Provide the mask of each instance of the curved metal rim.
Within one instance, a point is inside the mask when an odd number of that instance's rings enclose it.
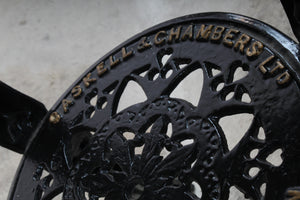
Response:
[[[125,44],[129,44],[134,42],[138,40],[143,36],[155,32],[159,29],[185,22],[192,21],[208,21],[223,22],[235,24],[245,28],[251,29],[257,35],[264,36],[266,40],[270,40],[275,41],[277,45],[277,49],[273,49],[267,42],[265,46],[269,47],[280,56],[284,56],[284,60],[291,59],[289,60],[293,65],[289,64],[289,68],[292,72],[295,79],[299,85],[300,81],[300,77],[296,74],[299,73],[300,75],[299,54],[298,44],[293,40],[283,33],[275,28],[265,23],[255,19],[241,15],[237,14],[221,12],[210,12],[208,13],[192,14],[177,18],[161,23],[143,31],[141,33],[137,34],[119,45],[110,51],[99,59],[84,72],[63,94],[59,99],[61,99],[67,95],[68,95],[70,90],[79,82],[81,82],[82,78],[89,72],[93,70],[101,61],[107,59],[111,55],[120,50]],[[9,196],[13,195],[15,187],[14,188],[18,176],[21,172],[24,160],[26,159],[26,150],[23,158],[20,163],[19,168],[16,174]],[[41,123],[39,127],[41,129],[44,123],[48,118],[50,113],[54,110],[56,110],[60,103],[58,100],[49,111]],[[37,130],[32,136],[31,140],[32,142],[38,132],[38,128]],[[284,55],[276,51],[280,47],[279,51],[285,50]]]
[[[67,95],[72,88],[79,82],[81,81],[84,76],[93,69],[103,60],[107,59],[111,55],[118,51],[126,44],[132,43],[147,34],[150,34],[164,27],[184,22],[198,20],[205,21],[214,20],[218,22],[232,22],[244,26],[253,30],[259,34],[257,35],[262,35],[266,38],[270,39],[277,42],[284,49],[288,49],[290,54],[289,56],[297,62],[292,63],[299,65],[300,59],[300,50],[297,43],[292,39],[288,37],[288,36],[272,26],[265,23],[259,20],[239,14],[222,12],[208,12],[206,13],[200,13],[188,15],[176,18],[166,21],[154,26],[147,29],[135,35],[129,39],[119,45],[107,53],[99,59],[86,70],[66,91],[59,99],[60,99]],[[290,65],[289,67],[292,71],[295,78],[298,83],[300,82],[300,77],[296,73],[300,73],[300,65],[299,68],[294,65]],[[50,110],[51,112],[56,109],[60,102],[56,102]],[[265,45],[269,47],[268,43]],[[272,48],[273,52],[275,50]],[[276,53],[280,55],[277,51]]]

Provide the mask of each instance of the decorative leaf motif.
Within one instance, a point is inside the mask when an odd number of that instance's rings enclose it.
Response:
[[[278,166],[269,164],[267,158],[277,148],[267,148],[268,134],[259,135],[259,129],[263,127],[258,116],[252,114],[253,110],[254,100],[246,83],[249,79],[249,66],[238,60],[227,66],[219,66],[211,62],[192,60],[189,56],[181,57],[179,52],[171,47],[152,52],[153,60],[130,72],[124,79],[109,83],[98,91],[91,88],[84,98],[86,107],[82,109],[82,114],[73,120],[75,125],[82,128],[90,127],[88,133],[91,138],[86,148],[79,157],[67,157],[72,172],[69,180],[75,180],[64,193],[69,198],[78,200],[87,199],[136,199],[144,199],[147,195],[157,199],[189,199],[193,200],[208,199],[220,199],[229,195],[229,188],[235,186],[251,199],[262,199],[269,184],[265,179],[266,173]],[[239,116],[243,113],[253,116],[247,123],[247,129],[241,130],[240,126],[235,127],[231,125],[231,129],[239,130],[239,137],[231,147],[229,141],[223,133],[226,129],[222,123],[222,119],[228,116]],[[123,112],[117,112],[117,107],[127,86],[128,81],[136,83],[146,97],[145,101],[134,102],[136,93],[127,96],[130,103]],[[189,79],[189,74],[200,70],[202,77],[198,74],[185,90],[196,88],[195,84],[202,85],[194,92],[198,96],[195,101],[173,94],[179,84]],[[94,124],[87,122],[87,118],[92,121],[93,111],[103,112],[111,113],[110,119],[102,119],[99,113],[94,114],[100,122],[95,122],[98,128],[91,128]],[[194,190],[196,184],[201,190],[201,195]],[[245,150],[243,146],[249,145],[254,148]],[[224,167],[220,170],[215,168],[219,165]],[[255,173],[251,173],[255,169],[259,169]],[[229,150],[234,151],[228,151],[226,142],[229,146]],[[237,124],[241,123],[229,120]],[[199,84],[200,78],[203,83]]]
[[[175,151],[173,151],[157,166],[158,170],[158,174],[162,174],[162,175],[167,172],[173,174],[179,171],[185,164],[184,160],[188,159],[194,149],[195,146],[193,145],[189,146],[185,146]],[[181,162],[182,162],[182,166],[177,164]]]
[[[234,62],[229,68],[229,73],[221,72],[221,68],[211,63],[206,63],[206,67],[208,71],[208,76],[212,78],[213,78],[212,84],[212,88],[213,90],[219,92],[220,97],[224,101],[228,101],[232,99],[233,98],[238,101],[243,102],[249,103],[251,102],[251,98],[247,90],[244,86],[240,84],[241,80],[245,78],[248,74],[248,69],[250,68],[246,65],[239,62]],[[218,73],[215,72],[217,69]],[[224,75],[227,74],[227,76]]]

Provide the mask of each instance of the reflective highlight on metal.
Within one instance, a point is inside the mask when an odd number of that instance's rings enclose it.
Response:
[[[243,16],[225,13],[204,13],[177,18],[153,27],[133,37],[116,48],[100,59],[81,76],[45,116],[28,144],[9,198],[13,200],[29,199],[38,200],[49,200],[59,196],[63,200],[110,200],[125,199],[130,200],[143,199],[148,200],[185,199],[229,199],[230,188],[234,186],[250,199],[300,199],[300,126],[299,122],[300,110],[300,78],[299,45],[275,29],[259,21]],[[237,144],[230,150],[220,118],[245,113],[254,116],[250,126]],[[203,73],[203,85],[201,95],[196,105],[183,99],[172,98],[171,94],[181,82],[199,68]],[[137,83],[145,94],[146,100],[118,111],[120,99],[130,81]],[[275,152],[280,152],[281,163],[272,163],[267,159]],[[236,80],[235,75],[238,69],[247,74],[243,77]],[[261,129],[265,134],[263,139],[259,136]]]

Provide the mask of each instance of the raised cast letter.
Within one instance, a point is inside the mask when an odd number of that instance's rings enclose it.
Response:
[[[211,36],[211,40],[217,41],[221,39],[219,38],[221,38],[223,33],[225,29],[226,28],[222,26],[218,26],[216,27],[215,27],[214,31]]]
[[[104,62],[102,62],[96,67],[98,76],[101,77],[102,75],[108,71],[108,69],[104,67]]]
[[[300,191],[299,191],[296,189],[291,189],[287,191],[287,195],[291,197],[290,198],[289,200],[299,200],[300,198]]]
[[[265,74],[269,71],[265,68],[265,64],[266,64],[271,61],[274,57],[273,55],[269,57],[259,65],[259,67],[260,71],[264,74]]]
[[[74,98],[77,98],[81,96],[82,92],[82,87],[81,89],[80,85],[75,86],[72,90],[71,93]]]
[[[239,47],[240,52],[243,53],[244,53],[245,44],[246,46],[251,39],[251,37],[246,34],[242,34],[235,44],[234,47],[234,48],[236,51]]]
[[[278,84],[281,85],[288,83],[291,79],[291,77],[288,71],[286,71],[283,73],[276,79]]]
[[[188,28],[187,28],[182,36],[181,40],[184,41],[188,39],[193,40],[193,34],[194,30],[193,29],[193,25],[189,25]]]
[[[137,48],[139,52],[140,52],[151,47],[152,46],[150,42],[147,41],[147,37],[142,37],[142,38],[139,43]]]
[[[74,103],[70,100],[64,99],[62,100],[62,104],[63,108],[65,114],[66,113],[69,111],[69,106],[70,106]]]
[[[231,47],[233,46],[233,42],[232,40],[234,36],[233,34],[235,34],[239,33],[239,31],[234,29],[230,29],[226,34],[223,40],[223,43],[228,46]]]
[[[113,67],[120,63],[120,59],[119,58],[115,60],[113,56],[111,55],[109,58],[110,62],[110,66]]]
[[[125,60],[132,56],[133,56],[133,51],[132,50],[128,52],[127,51],[125,47],[123,47],[122,50],[122,56],[123,60]]]
[[[179,27],[175,29],[174,27],[170,30],[169,34],[168,43],[172,43],[173,39],[174,36],[175,38],[175,42],[178,42],[180,37],[180,33],[182,28],[180,25]]]
[[[88,73],[86,77],[83,78],[84,85],[87,87],[89,87],[91,83],[95,82],[96,80],[96,78],[91,78],[91,73]]]
[[[202,24],[199,31],[198,32],[196,36],[197,41],[198,40],[203,39],[207,40],[209,37],[212,31],[212,28],[215,26],[211,25],[210,25],[206,28],[204,27],[207,27],[203,24]]]
[[[249,57],[256,56],[260,55],[263,51],[264,46],[261,42],[257,41],[256,41],[250,46],[252,47],[247,48],[246,53],[247,56]]]
[[[284,69],[285,68],[281,62],[279,60],[278,62],[277,60],[276,65],[270,72],[272,75],[278,70],[280,69]]]
[[[160,40],[160,35],[165,36],[166,36],[166,31],[160,31],[155,35],[154,40],[155,45],[160,45],[164,44],[166,39],[165,38],[161,39]]]

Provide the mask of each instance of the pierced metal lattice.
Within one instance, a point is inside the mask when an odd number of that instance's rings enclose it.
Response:
[[[297,168],[300,162],[294,157],[299,150],[299,126],[296,118],[290,118],[300,114],[300,96],[298,82],[292,73],[290,68],[280,68],[277,74],[268,74],[278,62],[284,66],[289,67],[293,59],[281,61],[281,55],[271,49],[281,45],[276,42],[269,45],[262,45],[268,38],[263,38],[261,32],[250,28],[239,20],[235,20],[226,15],[207,15],[178,19],[158,26],[135,37],[95,64],[64,96],[54,108],[51,123],[46,121],[34,140],[21,169],[32,173],[20,173],[19,186],[30,180],[28,184],[32,190],[25,192],[29,199],[97,200],[126,199],[130,200],[145,199],[228,199],[233,186],[250,199],[279,199],[291,193],[286,193],[287,188],[299,185]],[[241,113],[252,117],[247,121],[249,127],[235,144],[229,147],[229,139],[221,122],[226,117],[240,116]],[[173,95],[178,86],[199,70],[202,78],[188,84],[187,90],[200,85],[201,90],[195,93],[196,104]],[[236,25],[240,28],[236,32],[236,38],[243,37],[247,39],[247,43],[241,44],[235,48],[233,36],[226,41],[226,36]],[[121,100],[132,81],[137,87],[132,87],[127,100],[131,99],[134,104],[123,108]],[[202,36],[198,38],[197,33],[202,27]],[[227,22],[220,21],[220,16],[225,17]],[[139,95],[146,99],[139,102]],[[294,78],[287,82],[285,77]],[[18,194],[18,185],[14,194]],[[250,54],[257,50],[257,55]]]

